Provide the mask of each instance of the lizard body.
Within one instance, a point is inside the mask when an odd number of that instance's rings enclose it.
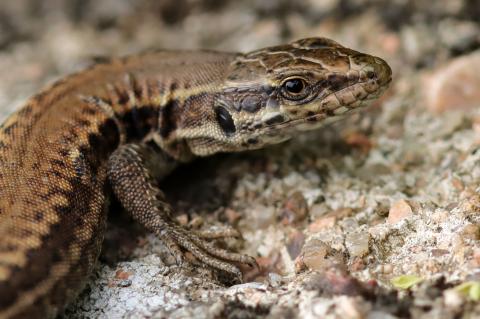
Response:
[[[240,271],[231,262],[254,264],[254,258],[218,248],[206,239],[237,235],[233,229],[194,233],[175,224],[170,217],[172,212],[157,184],[157,180],[168,174],[178,163],[187,162],[197,156],[205,156],[219,152],[235,152],[257,148],[289,139],[298,131],[312,129],[362,106],[382,93],[391,80],[391,70],[382,59],[351,50],[325,38],[310,38],[245,54],[208,51],[157,51],[124,58],[115,58],[63,79],[31,98],[22,108],[7,119],[0,128],[0,318],[18,318],[56,315],[77,295],[94,266],[99,254],[106,221],[106,197],[114,195],[134,219],[161,238],[180,264],[185,250],[207,265],[240,276]]]

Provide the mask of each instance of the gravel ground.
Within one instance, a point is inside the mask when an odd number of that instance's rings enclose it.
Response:
[[[261,269],[243,269],[246,283],[232,286],[231,278],[222,273],[209,270],[192,260],[190,267],[176,268],[160,241],[137,226],[117,208],[113,209],[102,258],[88,287],[66,313],[69,318],[375,318],[480,318],[480,280],[480,77],[476,70],[480,69],[480,7],[476,1],[386,1],[378,0],[226,1],[190,0],[142,1],[17,0],[0,4],[0,119],[4,118],[45,84],[86,66],[100,56],[121,55],[153,48],[205,48],[235,51],[245,51],[307,36],[328,36],[347,46],[383,57],[392,67],[395,76],[391,88],[381,100],[364,112],[318,131],[309,133],[283,144],[255,152],[214,156],[183,167],[162,183],[177,212],[179,222],[206,227],[231,223],[243,233],[243,240],[229,241],[223,244],[256,257]]]

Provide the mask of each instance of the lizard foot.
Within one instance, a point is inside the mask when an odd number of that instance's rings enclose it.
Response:
[[[133,218],[160,237],[176,260],[177,264],[181,265],[184,260],[182,249],[187,251],[203,263],[210,266],[234,274],[241,282],[242,274],[238,267],[231,263],[243,263],[256,266],[256,260],[249,256],[232,252],[215,246],[209,239],[215,239],[227,237],[238,237],[239,233],[232,228],[219,228],[207,231],[197,231],[184,228],[172,221],[172,208],[165,200],[164,195],[158,187],[156,180],[150,173],[157,171],[152,167],[153,163],[167,171],[166,167],[171,164],[169,158],[164,153],[159,153],[146,144],[133,144],[121,145],[109,158],[107,172],[112,189],[117,199],[121,202],[123,207],[131,214]]]
[[[238,263],[247,264],[253,267],[258,267],[255,258],[244,254],[235,253],[222,248],[216,247],[213,242],[206,241],[208,239],[215,238],[230,237],[238,235],[238,231],[231,229],[223,230],[219,231],[215,230],[212,231],[200,232],[200,235],[207,234],[206,236],[202,237],[197,233],[172,223],[168,223],[168,229],[164,229],[162,233],[157,234],[163,239],[167,239],[165,241],[169,249],[172,246],[171,252],[180,263],[183,262],[183,253],[181,258],[177,257],[179,252],[177,248],[180,247],[189,252],[201,262],[214,268],[222,270],[232,274],[241,282],[242,280],[242,274],[239,268],[231,263]],[[175,243],[175,245],[171,245],[168,243]]]

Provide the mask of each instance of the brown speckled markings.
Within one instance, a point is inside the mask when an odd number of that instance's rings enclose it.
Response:
[[[391,80],[391,71],[383,60],[345,48],[328,39],[314,38],[253,52],[247,55],[204,51],[158,51],[122,59],[113,59],[59,81],[34,97],[21,109],[10,117],[0,128],[0,318],[18,318],[55,316],[80,291],[98,256],[104,232],[106,213],[104,208],[110,185],[119,200],[135,219],[162,238],[181,264],[181,248],[188,251],[205,264],[241,276],[240,270],[230,262],[254,263],[253,258],[219,249],[204,240],[237,234],[232,230],[191,233],[169,219],[170,207],[164,200],[154,178],[164,176],[176,162],[185,162],[196,156],[204,156],[219,152],[248,150],[283,141],[296,134],[297,130],[312,129],[327,119],[337,117],[363,105],[368,100],[378,97]],[[292,78],[296,87],[295,92],[287,91]]]
[[[134,73],[146,81],[149,70],[143,71],[151,57],[156,56],[155,61],[162,61],[162,53],[144,54],[142,59],[113,60],[109,65],[98,65],[91,69],[54,84],[51,88],[31,99],[26,106],[9,118],[2,126],[0,134],[0,238],[0,318],[16,315],[22,317],[28,314],[54,313],[76,294],[85,279],[86,274],[90,273],[99,252],[106,216],[104,212],[106,180],[105,165],[110,153],[119,145],[120,133],[116,120],[121,119],[130,140],[140,139],[157,126],[158,104],[154,104],[160,95],[162,79],[158,77],[151,80],[149,91],[133,78]],[[115,118],[105,110],[84,97],[95,96],[111,104],[116,114]]]
[[[0,243],[0,309],[7,309],[2,315],[17,314],[21,316],[31,313],[37,315],[52,306],[62,305],[79,286],[85,274],[90,271],[98,254],[105,222],[105,214],[101,211],[104,204],[105,168],[96,164],[106,160],[107,153],[97,152],[93,146],[112,151],[119,141],[114,124],[99,109],[86,118],[79,107],[61,116],[53,117],[48,113],[31,119],[37,119],[35,125],[22,114],[13,117],[6,123],[19,123],[11,131],[3,129],[0,137],[8,146],[1,151],[2,167],[0,181],[0,199],[1,215],[0,232],[2,236]],[[48,300],[37,297],[47,296],[50,291],[60,292],[56,295],[50,295]],[[32,102],[34,109],[40,106]],[[68,277],[68,281],[57,280]]]

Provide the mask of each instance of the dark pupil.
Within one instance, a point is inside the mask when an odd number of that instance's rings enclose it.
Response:
[[[304,86],[303,81],[298,79],[291,79],[293,80],[289,80],[285,83],[285,87],[289,93],[299,93],[303,90]]]
[[[229,112],[224,108],[220,106],[215,109],[216,118],[220,126],[227,136],[233,135],[236,131],[236,128],[233,120]]]

